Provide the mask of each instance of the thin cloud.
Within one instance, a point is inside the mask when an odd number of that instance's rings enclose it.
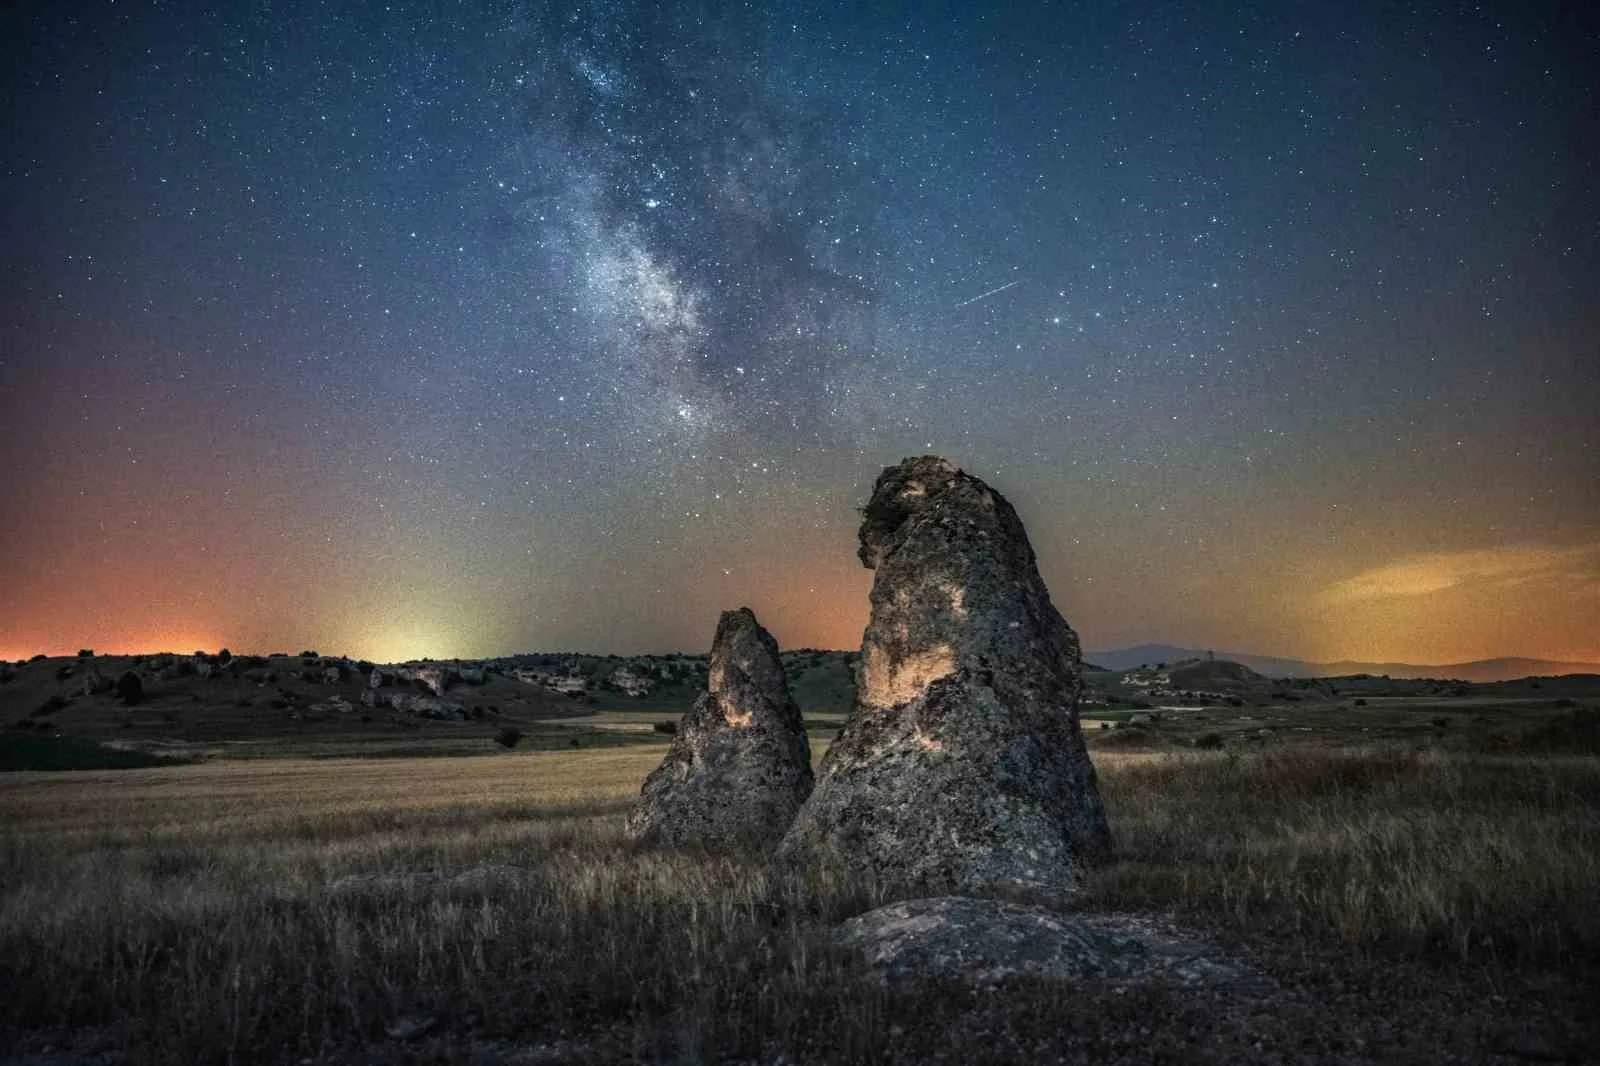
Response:
[[[1324,589],[1320,598],[1328,604],[1349,604],[1425,596],[1458,587],[1472,585],[1504,588],[1535,583],[1552,584],[1576,593],[1600,591],[1600,544],[1560,548],[1536,545],[1518,545],[1499,548],[1415,555],[1363,571]]]

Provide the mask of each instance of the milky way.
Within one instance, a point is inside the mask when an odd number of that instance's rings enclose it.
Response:
[[[1571,4],[1406,12],[1376,3],[1243,12],[1231,4],[907,6],[479,2],[292,4],[188,14],[151,5],[22,8],[8,37],[0,419],[11,501],[0,516],[0,655],[92,645],[327,645],[373,656],[702,646],[720,609],[748,602],[786,645],[849,646],[863,622],[868,577],[853,561],[854,511],[881,466],[928,450],[951,456],[1017,502],[1059,605],[1092,647],[1151,640],[1327,658],[1600,657],[1600,490],[1596,490],[1600,224],[1594,131],[1600,34]]]
[[[550,253],[549,272],[569,277],[602,395],[641,448],[663,448],[669,458],[737,448],[751,434],[763,445],[798,433],[821,444],[836,444],[841,393],[874,355],[876,298],[871,278],[878,210],[862,189],[871,170],[851,149],[851,121],[838,101],[801,95],[777,72],[763,71],[771,53],[765,26],[745,11],[727,18],[654,5],[604,5],[546,14],[538,24],[539,47],[526,77],[519,80],[527,123],[525,150],[516,157],[529,188],[512,213],[516,230]]]

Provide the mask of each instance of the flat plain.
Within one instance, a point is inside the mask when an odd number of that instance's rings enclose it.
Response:
[[[1179,710],[1103,708],[1085,725],[1117,844],[1114,860],[1094,871],[1075,909],[1160,915],[1210,938],[1266,975],[1262,985],[1192,989],[1015,980],[977,990],[934,981],[886,988],[828,939],[834,926],[880,901],[876,887],[815,875],[779,877],[751,853],[637,852],[622,839],[621,818],[670,737],[654,729],[668,705],[545,720],[549,742],[507,751],[479,721],[396,730],[448,753],[427,758],[339,757],[347,742],[392,751],[390,734],[273,733],[273,757],[234,758],[237,729],[212,746],[194,723],[104,724],[103,737],[188,728],[202,761],[151,768],[0,773],[0,1061],[38,1066],[96,1062],[558,1063],[647,1062],[1591,1062],[1600,1037],[1592,1006],[1600,987],[1600,768],[1589,696],[1510,700],[1430,695]],[[839,718],[821,711],[812,720],[818,757]],[[109,711],[81,705],[86,733]]]

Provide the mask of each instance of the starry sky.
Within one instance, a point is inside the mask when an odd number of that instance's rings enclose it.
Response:
[[[880,468],[910,454],[942,453],[1004,492],[1024,517],[1055,601],[1091,649],[1154,641],[1308,658],[1453,662],[1499,654],[1600,661],[1600,22],[1580,4],[1176,3],[679,4],[262,0],[225,5],[87,0],[13,5],[4,16],[4,154],[0,181],[0,655],[173,648],[339,652],[385,660],[553,650],[704,650],[721,609],[748,603],[786,647],[856,647],[872,576],[854,558],[856,514]]]

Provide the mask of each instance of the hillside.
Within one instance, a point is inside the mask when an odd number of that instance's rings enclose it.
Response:
[[[1116,671],[1214,656],[1218,659],[1236,662],[1271,678],[1327,678],[1365,674],[1410,679],[1460,680],[1481,683],[1508,681],[1530,677],[1549,677],[1578,674],[1600,674],[1600,663],[1573,662],[1514,657],[1507,657],[1446,664],[1353,661],[1320,662],[1231,651],[1212,651],[1161,644],[1145,644],[1120,649],[1084,652],[1084,658],[1106,669]]]
[[[422,664],[416,668],[444,690],[437,693],[420,681],[404,679],[399,670],[328,656],[210,656],[159,654],[130,656],[39,657],[21,664],[0,664],[0,728],[11,734],[61,735],[99,741],[124,750],[172,754],[247,757],[293,751],[298,754],[405,754],[420,748],[443,751],[496,750],[495,738],[505,728],[521,729],[535,745],[539,721],[589,713],[580,702],[469,664]],[[131,703],[118,688],[125,675],[138,677],[139,698]],[[384,683],[373,687],[374,671]]]

